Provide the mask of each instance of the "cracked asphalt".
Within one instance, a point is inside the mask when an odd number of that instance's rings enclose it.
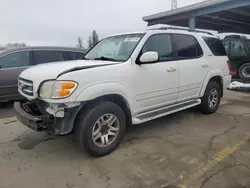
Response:
[[[61,137],[55,137],[49,136],[44,133],[38,133],[28,129],[12,117],[13,110],[7,106],[7,112],[3,113],[4,109],[0,111],[0,152],[0,188],[92,188],[178,188],[250,188],[250,94],[227,91],[222,104],[217,113],[210,115],[203,115],[195,108],[140,125],[134,126],[131,132],[127,133],[123,142],[117,150],[108,156],[100,158],[92,158],[80,150],[72,135]]]

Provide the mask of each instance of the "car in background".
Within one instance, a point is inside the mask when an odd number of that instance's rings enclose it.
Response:
[[[226,36],[223,40],[223,43],[225,47],[228,56],[230,60],[231,69],[231,73],[235,79],[239,77],[244,81],[250,81],[250,37],[245,36],[243,35],[239,35],[234,34]]]
[[[80,59],[85,55],[85,51],[80,48],[58,47],[24,47],[22,48],[14,48],[6,50],[0,52],[0,103],[5,102],[12,100],[17,100],[22,98],[18,91],[18,77],[22,71],[31,66],[37,65],[50,62],[67,61],[72,60],[76,60]],[[60,66],[60,64],[57,65]]]

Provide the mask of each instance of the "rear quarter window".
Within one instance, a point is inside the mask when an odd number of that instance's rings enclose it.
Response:
[[[203,37],[204,40],[210,49],[213,54],[213,55],[218,56],[227,56],[226,50],[225,49],[220,39],[217,38]]]

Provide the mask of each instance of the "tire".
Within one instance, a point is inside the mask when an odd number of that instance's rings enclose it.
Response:
[[[202,113],[207,114],[211,114],[217,111],[218,108],[220,104],[221,98],[221,94],[222,92],[220,87],[218,83],[214,81],[210,81],[207,86],[206,90],[203,97],[202,98],[201,104],[200,106]],[[217,102],[214,101],[212,106],[210,102],[212,97],[211,95],[216,91],[218,95],[213,97],[217,98]]]
[[[245,64],[241,65],[238,71],[238,73],[241,79],[246,80],[250,80],[250,63],[243,63]]]
[[[114,151],[118,147],[121,142],[126,131],[126,117],[123,111],[119,106],[114,103],[107,101],[102,101],[87,107],[87,109],[81,111],[77,119],[76,124],[76,131],[75,133],[78,141],[82,149],[83,149],[90,155],[95,157],[99,157],[107,155]],[[108,121],[113,116],[112,122],[115,118],[117,120],[113,124],[109,126]],[[106,134],[111,134],[110,131],[117,136],[109,135],[105,137]],[[94,135],[99,138],[95,142]],[[100,137],[100,133],[101,134],[105,135]],[[111,143],[107,144],[107,140]],[[107,145],[102,145],[103,143]],[[111,127],[112,125],[112,131]],[[105,138],[104,137],[108,139],[104,139]]]

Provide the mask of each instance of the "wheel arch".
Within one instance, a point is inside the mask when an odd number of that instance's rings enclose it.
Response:
[[[239,62],[238,69],[243,65],[247,63],[250,63],[250,60],[246,60],[242,61],[240,64]]]
[[[215,76],[211,78],[208,83],[212,81],[214,81],[218,83],[220,87],[221,91],[221,97],[225,96],[224,95],[223,86],[223,78],[220,76]]]
[[[203,97],[206,89],[209,82],[214,81],[218,83],[220,87],[222,94],[221,92],[221,97],[225,96],[224,95],[223,86],[223,78],[221,74],[220,73],[210,72],[206,77],[204,83],[200,92],[200,96]]]
[[[108,101],[112,102],[116,104],[122,109],[125,114],[127,122],[126,123],[126,127],[128,131],[132,126],[132,118],[131,110],[130,106],[128,102],[125,98],[125,97],[119,94],[106,94],[85,102],[83,102],[81,109],[78,113],[74,121],[74,125],[73,125],[75,128],[75,123],[79,117],[80,112],[84,110],[90,106],[100,102],[103,101]]]
[[[103,83],[98,83],[94,84],[82,89],[75,99],[75,101],[89,101],[94,100],[101,97],[111,95],[119,95],[126,100],[131,109],[133,109],[133,105],[135,101],[133,100],[130,90],[126,88],[123,84],[115,82],[101,82]]]

